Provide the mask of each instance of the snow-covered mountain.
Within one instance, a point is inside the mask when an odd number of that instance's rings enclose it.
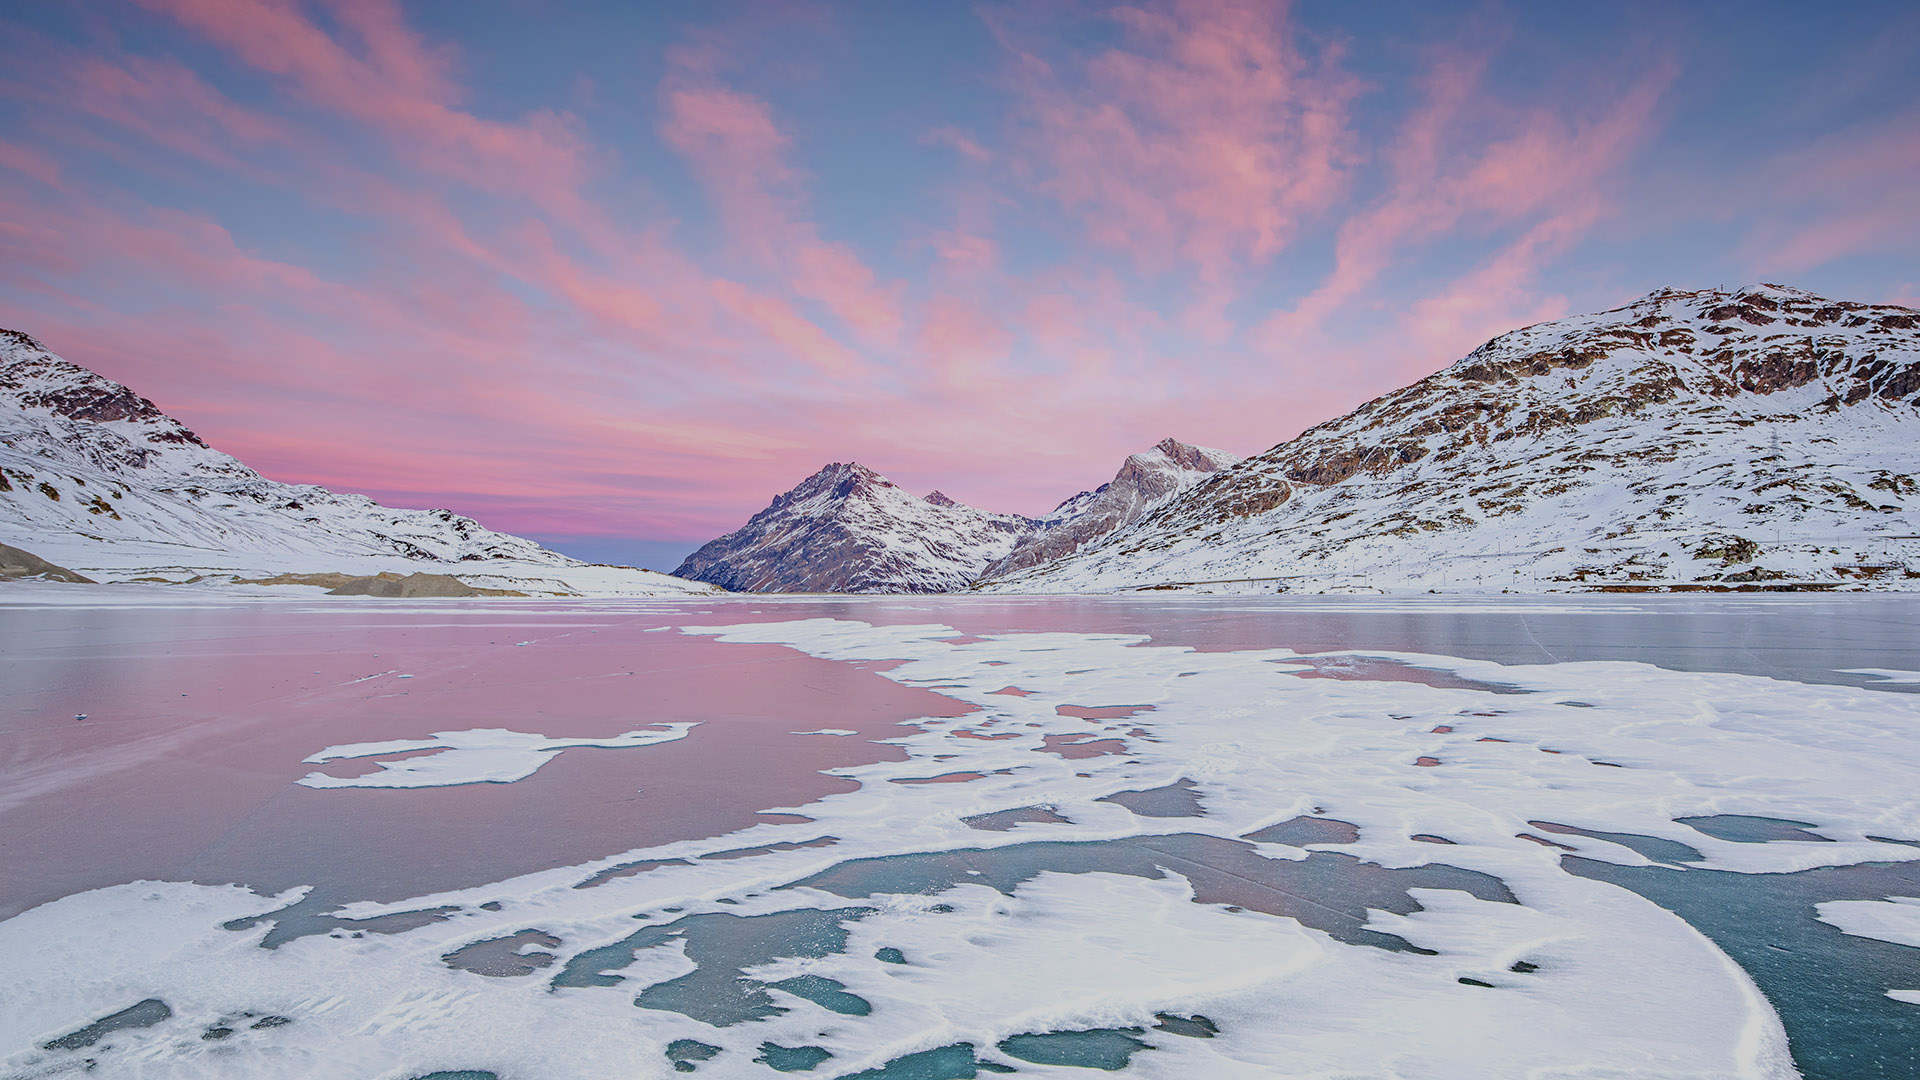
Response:
[[[1920,565],[1920,313],[1901,307],[1835,301],[1790,288],[1762,284],[1733,292],[1660,290],[1616,310],[1550,322],[1503,334],[1446,369],[1210,477],[1102,542],[983,584],[996,592],[1080,592],[1162,587],[1239,591],[1357,589],[1767,587],[1794,585],[1914,588]]]
[[[1129,457],[1112,482],[1067,499],[1042,519],[988,512],[956,502],[938,491],[919,499],[860,464],[831,464],[776,499],[741,529],[711,542],[689,557],[675,573],[742,592],[922,593],[962,590],[992,568],[1029,566],[1074,550],[1136,520],[1162,502],[1237,459],[1222,451],[1189,446],[1169,438],[1147,451]]]
[[[394,509],[362,496],[267,480],[233,457],[210,447],[196,434],[127,387],[54,355],[25,333],[0,329],[0,540],[99,580],[265,577],[291,573],[453,572],[473,585],[534,592],[654,595],[704,590],[666,575],[585,564],[517,536],[494,532],[450,511]]]
[[[676,575],[744,592],[942,592],[965,588],[989,562],[1002,557],[1039,526],[1035,520],[1015,515],[994,514],[956,502],[937,491],[919,499],[863,465],[832,463],[781,495],[740,529],[705,544],[676,570]]]

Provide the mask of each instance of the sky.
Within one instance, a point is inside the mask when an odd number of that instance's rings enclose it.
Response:
[[[1920,305],[1920,4],[1761,3],[915,2],[548,3],[543,0],[75,0],[0,5],[0,323],[135,389],[268,477],[366,493],[391,505],[448,507],[576,555],[668,568],[828,462],[859,461],[919,494],[935,489],[986,509],[1040,514],[1165,436],[1250,455],[1444,366],[1505,329],[1623,304],[1654,289],[1783,283],[1846,299]]]

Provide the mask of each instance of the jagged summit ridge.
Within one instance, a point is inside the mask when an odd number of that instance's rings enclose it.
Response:
[[[991,579],[1058,559],[1101,541],[1141,519],[1167,501],[1198,484],[1209,475],[1238,463],[1239,458],[1224,451],[1189,445],[1168,437],[1147,451],[1130,455],[1112,480],[1091,492],[1083,492],[1063,502],[1044,522],[1046,527],[1035,532],[1003,557],[988,565],[981,576]]]
[[[148,442],[207,446],[198,436],[159,410],[151,401],[104,377],[54,356],[38,341],[24,332],[0,327],[0,389],[12,393],[21,408],[44,411],[73,420],[91,422],[128,421],[146,425]]]
[[[991,581],[987,587],[1015,591],[1083,591],[1200,581],[1247,588],[1452,588],[1462,585],[1540,588],[1667,583],[1903,581],[1912,543],[1892,538],[1917,533],[1910,447],[1920,442],[1920,315],[1906,308],[1832,300],[1802,290],[1758,284],[1737,290],[1657,290],[1620,308],[1539,324],[1500,335],[1443,370],[1213,476],[1092,549]]]

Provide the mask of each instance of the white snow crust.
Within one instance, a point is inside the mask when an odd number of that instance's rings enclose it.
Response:
[[[312,788],[398,788],[444,786],[485,782],[510,783],[532,775],[561,751],[570,747],[627,748],[648,746],[684,738],[695,722],[662,724],[660,729],[640,729],[609,738],[556,738],[495,728],[437,732],[425,739],[382,741],[331,746],[302,760],[316,764],[334,760],[372,758],[430,750],[426,755],[379,762],[379,771],[347,778],[314,772],[296,782]]]
[[[1847,934],[1871,938],[1920,949],[1920,898],[1895,896],[1881,901],[1833,901],[1818,904],[1819,919],[1837,927]]]

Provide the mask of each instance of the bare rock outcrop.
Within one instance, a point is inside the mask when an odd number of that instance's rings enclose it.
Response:
[[[93,580],[68,569],[49,562],[30,552],[5,544],[0,544],[0,580],[32,579],[91,584]]]

